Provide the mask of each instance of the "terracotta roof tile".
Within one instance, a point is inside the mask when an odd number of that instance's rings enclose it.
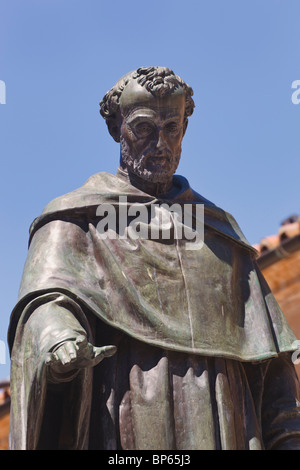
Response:
[[[272,250],[278,247],[286,240],[294,237],[300,234],[300,217],[293,215],[286,219],[282,222],[277,234],[271,235],[264,238],[257,244],[253,245],[260,254],[264,254],[264,253]]]

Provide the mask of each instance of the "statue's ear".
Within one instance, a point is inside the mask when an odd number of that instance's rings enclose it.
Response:
[[[117,119],[112,119],[106,121],[108,129],[110,134],[117,143],[121,142],[120,141],[120,125]]]

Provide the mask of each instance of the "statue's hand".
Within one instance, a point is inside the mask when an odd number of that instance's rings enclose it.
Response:
[[[96,347],[87,341],[87,337],[80,335],[75,341],[67,341],[58,347],[54,352],[48,353],[45,363],[50,369],[50,376],[53,375],[57,381],[61,376],[62,382],[72,378],[72,372],[77,372],[80,368],[92,367],[98,364],[105,358],[110,357],[115,354],[117,347],[112,345],[101,347]]]

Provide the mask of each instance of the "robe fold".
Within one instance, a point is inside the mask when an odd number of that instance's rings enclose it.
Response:
[[[31,226],[29,248],[17,304],[11,316],[9,338],[12,360],[12,393],[11,448],[122,449],[246,449],[273,448],[300,438],[300,422],[298,406],[298,385],[289,353],[298,348],[295,338],[256,264],[256,252],[248,243],[233,217],[192,190],[184,177],[174,176],[173,190],[162,199],[155,198],[137,189],[117,176],[99,173],[90,178],[82,187],[51,202]],[[163,215],[165,203],[189,204],[195,209],[197,205],[204,205],[204,243],[197,245],[190,240],[175,238],[178,220],[172,217],[172,238],[167,239],[132,238],[128,220],[122,236],[102,238],[99,233],[99,207],[107,204],[114,208],[117,215],[125,209],[143,206],[150,210],[155,204]],[[88,368],[62,383],[50,383],[45,362],[46,355],[64,341],[77,338],[78,334],[85,334],[92,343],[99,346],[116,343],[118,351],[114,357],[106,359],[92,370]],[[285,383],[287,407],[279,419],[269,408],[266,383],[272,384],[270,373],[274,364],[280,364]],[[281,403],[280,390],[273,400]],[[269,429],[276,418],[280,424]]]

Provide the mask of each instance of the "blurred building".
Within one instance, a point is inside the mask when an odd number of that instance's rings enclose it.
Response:
[[[0,380],[0,450],[7,450],[8,448],[9,421],[10,409],[10,380]]]
[[[300,216],[294,215],[283,221],[277,234],[264,238],[255,248],[259,251],[259,255],[258,263],[262,271],[264,276],[270,287],[296,337],[300,340]],[[299,354],[299,362],[295,362],[296,369],[300,379],[300,352]]]

